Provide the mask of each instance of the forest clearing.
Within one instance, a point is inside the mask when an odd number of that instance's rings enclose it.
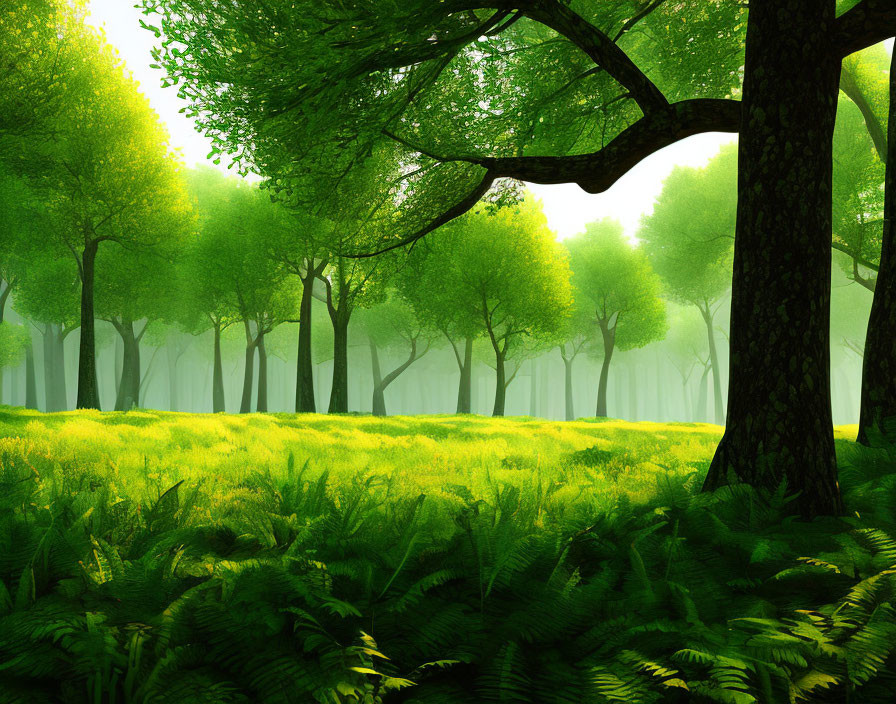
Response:
[[[896,108],[896,0],[0,0],[0,704],[892,704],[896,699]]]
[[[434,702],[511,700],[546,702],[604,701],[685,702],[696,696],[741,703],[787,701],[848,677],[866,702],[887,701],[890,684],[872,677],[896,631],[880,621],[878,602],[887,598],[886,574],[896,554],[893,455],[854,444],[854,428],[837,429],[843,491],[852,516],[794,524],[783,493],[768,505],[744,485],[704,495],[698,491],[721,429],[710,425],[633,423],[609,420],[557,423],[524,418],[256,415],[238,416],[80,411],[49,415],[0,408],[0,579],[0,626],[0,650],[5,658],[0,701],[54,702],[86,689],[100,702],[122,690],[129,701],[279,702],[284,686],[320,700]]]

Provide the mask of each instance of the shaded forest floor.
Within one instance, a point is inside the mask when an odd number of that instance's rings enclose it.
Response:
[[[765,501],[743,486],[700,495],[699,487],[721,430],[717,426],[590,420],[562,423],[523,418],[248,415],[195,415],[155,412],[42,414],[0,407],[0,702],[351,702],[692,702],[891,701],[896,671],[896,451],[859,448],[849,441],[855,428],[838,428],[841,481],[850,515],[804,523],[791,517],[784,491]]]

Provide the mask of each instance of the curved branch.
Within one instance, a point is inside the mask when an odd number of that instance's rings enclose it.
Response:
[[[463,199],[415,233],[396,242],[372,252],[349,254],[340,255],[347,258],[356,259],[373,257],[413,244],[431,232],[454,219],[464,214],[477,204],[491,187],[496,177],[491,171],[487,171],[478,185]]]
[[[857,254],[846,245],[833,240],[831,245],[833,249],[840,251],[846,254],[858,264],[863,266],[875,272],[879,272],[879,265],[873,263]]]
[[[882,162],[886,164],[887,156],[887,140],[884,126],[876,116],[864,92],[858,84],[853,74],[844,67],[841,74],[840,89],[859,109],[864,119],[868,131],[877,152]]]
[[[659,89],[612,39],[568,7],[555,0],[533,0],[529,3],[521,3],[520,12],[532,20],[552,29],[572,42],[583,51],[628,91],[645,114],[653,110],[661,110],[669,104],[667,99]]]
[[[560,157],[492,157],[461,159],[486,167],[495,178],[508,177],[540,184],[576,183],[588,193],[600,193],[607,190],[640,161],[663,148],[690,136],[706,132],[739,132],[741,111],[739,100],[696,99],[673,103],[668,109],[645,116],[633,124],[600,150],[591,154]]]
[[[661,149],[687,137],[706,132],[738,132],[740,128],[741,106],[739,101],[715,99],[695,99],[674,103],[662,111],[645,116],[629,127],[599,151],[590,154],[558,157],[543,156],[515,157],[440,156],[434,152],[388,132],[383,133],[412,150],[438,161],[461,161],[476,164],[487,169],[483,178],[470,194],[420,230],[390,245],[369,253],[341,255],[350,258],[364,258],[374,256],[412,244],[439,227],[467,212],[484,196],[496,179],[504,177],[542,184],[576,183],[588,193],[603,193],[642,160]]]
[[[896,4],[891,0],[862,0],[861,2],[839,17],[835,25],[835,45],[840,57],[844,57],[890,38],[896,36]]]

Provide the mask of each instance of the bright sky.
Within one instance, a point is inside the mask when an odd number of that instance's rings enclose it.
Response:
[[[605,217],[614,217],[621,221],[630,237],[635,235],[642,214],[651,212],[663,180],[676,164],[701,166],[717,153],[720,146],[735,139],[730,134],[710,133],[689,138],[671,146],[643,161],[603,195],[589,195],[574,185],[545,186],[532,184],[531,190],[542,199],[550,225],[561,239],[582,231],[586,223]],[[204,163],[210,149],[208,141],[194,129],[193,123],[178,111],[187,104],[178,99],[174,88],[160,88],[161,72],[148,68],[151,61],[150,51],[155,41],[154,35],[139,26],[142,16],[130,0],[91,0],[89,23],[104,27],[109,41],[117,48],[154,108],[167,124],[173,145],[181,150],[188,166]]]

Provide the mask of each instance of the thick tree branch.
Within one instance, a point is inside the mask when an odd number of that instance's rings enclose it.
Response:
[[[739,101],[714,99],[694,99],[671,104],[665,109],[643,117],[624,131],[599,151],[590,154],[557,157],[545,156],[501,157],[447,156],[389,132],[383,133],[409,149],[442,162],[460,161],[477,164],[487,169],[480,183],[463,199],[418,231],[374,252],[343,255],[349,258],[371,257],[412,244],[439,227],[467,212],[482,198],[497,178],[510,178],[541,184],[576,183],[588,193],[603,193],[642,160],[661,149],[685,138],[705,132],[738,132],[740,128],[741,107]]]
[[[868,131],[877,152],[882,161],[886,164],[887,154],[887,140],[884,127],[875,114],[867,98],[852,73],[844,68],[841,74],[840,88],[844,93],[859,109],[863,116]]]
[[[550,28],[571,41],[583,51],[628,91],[645,114],[655,110],[661,110],[668,105],[668,100],[657,87],[613,40],[568,7],[555,0],[534,0],[522,4],[521,11],[525,16]]]
[[[885,40],[896,36],[896,3],[892,0],[864,0],[836,19],[835,32],[835,46],[840,56],[844,57]]]
[[[740,127],[740,102],[731,100],[699,99],[679,102],[671,105],[665,110],[645,116],[624,131],[599,151],[589,154],[559,157],[488,157],[463,159],[487,168],[494,178],[507,177],[542,184],[576,183],[588,193],[599,193],[607,190],[640,161],[663,148],[687,137],[706,132],[738,132]]]

